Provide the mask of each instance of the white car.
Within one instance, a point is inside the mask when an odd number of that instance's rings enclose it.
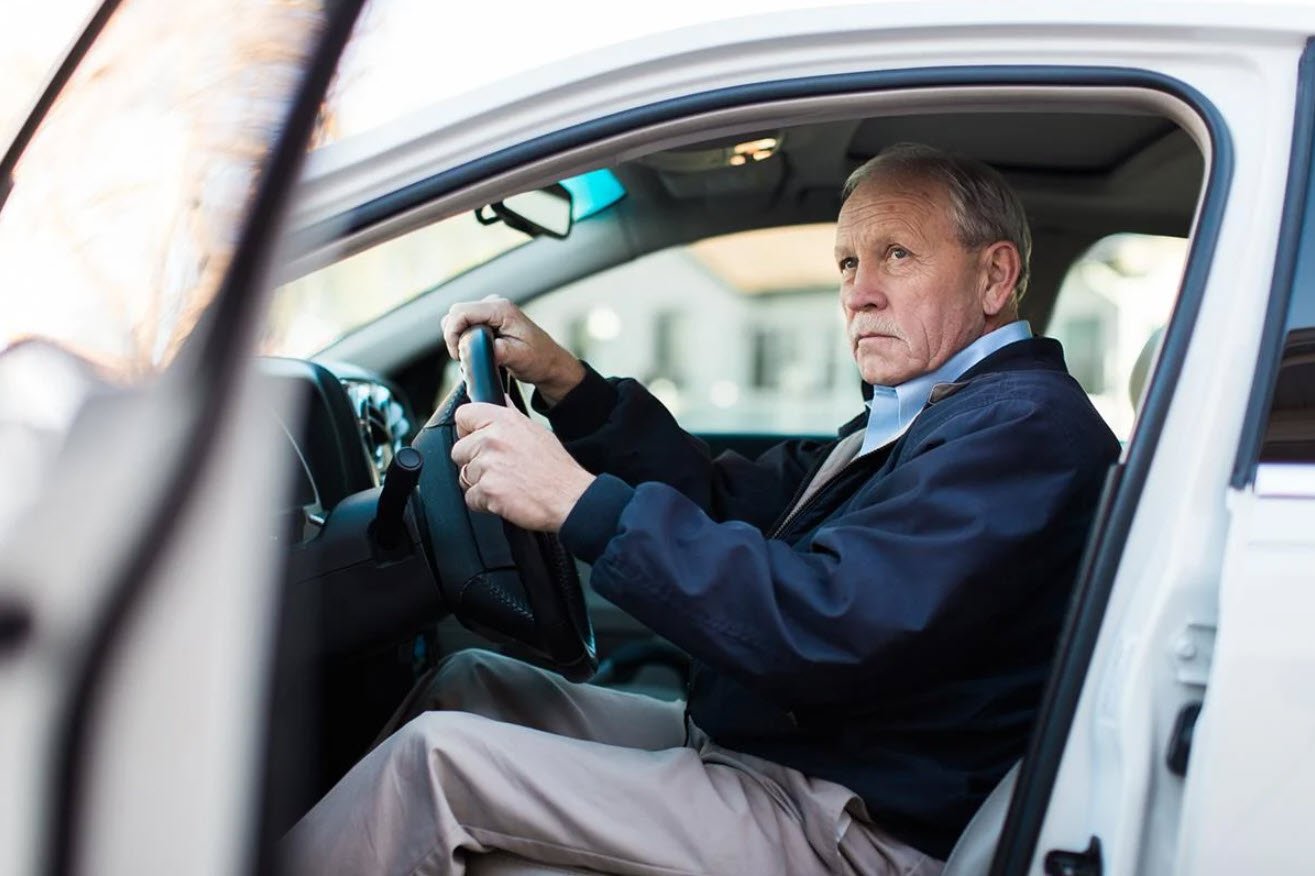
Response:
[[[1315,643],[1305,627],[1315,599],[1315,236],[1306,224],[1315,132],[1315,11],[1298,6],[881,4],[768,14],[659,33],[466,90],[305,154],[333,124],[319,109],[361,3],[121,1],[98,11],[0,164],[0,781],[0,873],[221,873],[272,869],[279,833],[363,752],[420,669],[484,632],[513,652],[562,665],[593,638],[607,681],[676,697],[684,655],[584,589],[594,628],[575,615],[565,644],[462,598],[450,579],[453,557],[476,544],[457,510],[440,511],[437,454],[405,481],[415,455],[403,451],[457,376],[443,349],[437,320],[452,302],[495,293],[512,298],[600,369],[642,377],[690,429],[717,446],[750,452],[786,435],[826,434],[858,411],[857,378],[840,345],[829,241],[844,176],[887,144],[917,140],[978,157],[1002,170],[1026,205],[1036,242],[1023,318],[1064,342],[1071,367],[1126,446],[1109,478],[1032,740],[1022,761],[969,827],[947,874],[1306,873]],[[477,863],[487,873],[546,872],[505,857]],[[514,597],[542,611],[533,588]]]

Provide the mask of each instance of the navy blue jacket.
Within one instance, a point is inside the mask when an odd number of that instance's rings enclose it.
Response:
[[[842,784],[859,794],[876,824],[928,854],[944,859],[982,800],[1023,752],[1106,471],[1118,455],[1119,444],[1066,369],[1058,342],[1035,338],[1008,345],[986,358],[925,407],[904,437],[852,462],[785,522],[780,519],[836,442],[797,441],[780,444],[753,461],[730,452],[713,459],[703,442],[684,432],[660,403],[632,379],[607,381],[593,373],[548,413],[556,433],[577,461],[600,476],[583,495],[560,531],[565,546],[593,566],[591,581],[595,590],[692,655],[697,663],[687,700],[691,717],[717,743]],[[841,437],[865,426],[865,413],[842,428]]]

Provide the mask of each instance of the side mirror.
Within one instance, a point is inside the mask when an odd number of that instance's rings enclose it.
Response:
[[[557,183],[547,187],[518,194],[476,210],[475,215],[480,224],[489,225],[501,221],[507,225],[532,237],[545,235],[562,240],[569,235],[573,217],[573,196],[563,185]]]

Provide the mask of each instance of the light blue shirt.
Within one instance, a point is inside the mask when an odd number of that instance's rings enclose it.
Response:
[[[988,333],[957,353],[936,370],[916,377],[896,386],[874,385],[872,399],[868,404],[870,412],[860,456],[883,446],[901,436],[911,425],[928,401],[933,389],[937,384],[953,382],[982,360],[1006,345],[1033,337],[1029,323],[1023,320],[1017,320]]]

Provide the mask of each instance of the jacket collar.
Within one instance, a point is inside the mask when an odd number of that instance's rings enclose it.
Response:
[[[870,411],[866,434],[860,454],[865,454],[892,441],[906,430],[927,404],[935,389],[958,379],[986,357],[1009,344],[1033,336],[1029,324],[1022,320],[1017,320],[983,335],[957,352],[935,370],[919,375],[893,386],[874,386],[872,397],[868,404]]]
[[[992,373],[1025,370],[1067,371],[1061,344],[1052,338],[1035,336],[1007,344],[984,358],[966,371],[952,384],[940,384],[960,388],[973,380]],[[838,434],[843,437],[866,426],[868,413],[864,411],[842,426]],[[864,382],[863,387],[864,398],[870,398],[873,388]],[[946,396],[943,392],[935,401]]]

